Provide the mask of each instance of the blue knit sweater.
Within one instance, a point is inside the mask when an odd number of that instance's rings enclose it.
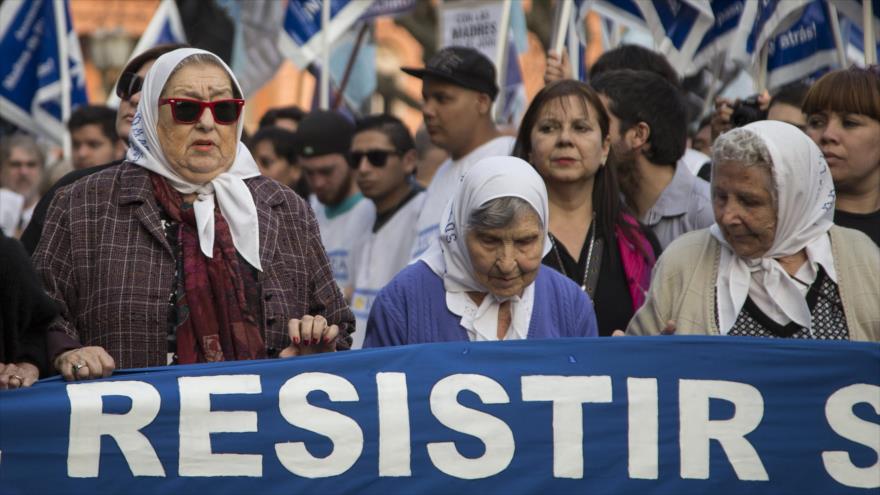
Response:
[[[459,323],[461,317],[448,310],[442,279],[423,262],[419,261],[406,267],[376,296],[369,316],[364,347],[377,347],[421,343],[469,340],[467,332]],[[572,337],[597,337],[597,323],[592,303],[586,294],[567,278],[552,269],[541,268],[535,282],[535,299],[529,327],[528,339]]]

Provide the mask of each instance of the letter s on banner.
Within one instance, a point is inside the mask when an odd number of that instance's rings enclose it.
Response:
[[[150,384],[140,381],[111,381],[67,385],[66,389],[70,402],[71,409],[68,454],[68,476],[76,478],[98,477],[102,435],[109,435],[116,441],[134,476],[165,476],[164,470],[153,447],[145,435],[139,431],[155,419],[160,409],[161,399],[157,390]],[[124,396],[131,400],[131,409],[125,414],[103,414],[103,396]]]
[[[258,477],[262,476],[262,456],[257,454],[248,454],[212,453],[211,433],[249,432],[257,432],[257,413],[253,411],[211,411],[211,394],[261,394],[260,375],[249,375],[221,375],[179,378],[180,404],[179,434],[180,438],[179,455],[179,475],[184,476],[245,476]]]
[[[507,424],[494,416],[462,406],[457,399],[458,394],[465,389],[476,394],[484,404],[494,404],[509,403],[509,398],[502,386],[497,382],[483,375],[471,374],[455,374],[442,379],[433,386],[430,396],[430,402],[432,413],[443,425],[451,429],[476,437],[485,444],[485,452],[483,456],[473,459],[462,456],[458,451],[454,442],[434,442],[427,445],[428,454],[435,466],[444,473],[463,479],[481,479],[498,474],[509,465],[513,457],[515,449],[513,434]]]
[[[363,448],[363,432],[357,423],[350,418],[335,411],[313,406],[307,402],[307,396],[310,392],[318,390],[325,392],[333,402],[346,401],[351,402],[360,400],[352,383],[338,375],[316,372],[300,374],[287,380],[279,391],[279,408],[283,417],[292,425],[309,430],[329,438],[333,444],[333,450],[328,456],[321,458],[314,457],[307,450],[304,442],[276,443],[275,450],[281,464],[292,473],[307,478],[320,478],[340,475],[352,467],[360,456]]]
[[[825,411],[827,420],[834,432],[848,440],[864,445],[873,450],[879,459],[872,466],[858,467],[853,464],[848,451],[824,451],[821,456],[827,473],[836,481],[846,486],[867,489],[880,488],[880,425],[862,420],[853,413],[853,406],[858,403],[866,403],[872,406],[876,414],[880,414],[880,387],[868,384],[854,384],[835,391],[827,400]]]
[[[764,408],[762,395],[756,388],[748,384],[729,381],[680,379],[679,385],[681,478],[687,479],[709,479],[710,439],[718,440],[739,480],[768,481],[769,477],[757,452],[745,436],[759,425],[763,417]],[[713,398],[725,400],[734,403],[734,416],[727,420],[709,420],[709,401]]]

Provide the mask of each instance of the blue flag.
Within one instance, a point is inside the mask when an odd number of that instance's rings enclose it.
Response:
[[[157,45],[187,42],[185,33],[177,5],[174,0],[161,0],[150,22],[142,34],[137,44],[130,55],[130,59]],[[118,97],[113,91],[107,99],[107,105],[116,108],[120,102]]]
[[[693,57],[707,31],[712,27],[714,19],[713,10],[708,0],[665,0],[659,1],[638,3],[646,23],[653,35],[658,51],[666,56],[671,65],[682,76],[695,72]]]
[[[714,17],[714,23],[705,34],[694,55],[694,68],[703,68],[719,58],[725,61],[736,58],[734,52],[738,46],[744,51],[745,37],[752,26],[744,26],[743,19],[749,18],[747,12],[750,8],[754,10],[753,2],[746,0],[712,0],[711,5]]]
[[[67,0],[43,0],[15,1],[5,1],[0,7],[0,111],[5,119],[24,129],[62,143],[66,132],[65,124],[71,108],[87,103],[84,68],[80,45],[72,26]],[[66,52],[66,60],[62,60],[62,53]]]
[[[766,88],[771,90],[792,82],[804,79],[813,79],[830,70],[840,67],[834,37],[830,28],[830,15],[825,0],[814,0],[804,10],[797,22],[788,29],[776,36],[768,42],[767,72]]]
[[[289,0],[284,16],[283,28],[278,40],[278,45],[282,54],[291,59],[296,66],[302,69],[306,68],[314,61],[320,59],[322,38],[319,34],[323,31],[322,22],[322,0]],[[369,1],[347,0],[330,0],[330,22],[326,28],[331,44],[341,37],[373,4]]]

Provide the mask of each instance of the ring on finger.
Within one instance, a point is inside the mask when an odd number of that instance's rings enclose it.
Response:
[[[72,365],[73,372],[77,372],[81,369],[87,366],[85,363],[81,362],[80,362]]]
[[[16,379],[20,382],[22,383],[24,382],[24,378],[19,375],[12,375],[11,378],[15,378]]]

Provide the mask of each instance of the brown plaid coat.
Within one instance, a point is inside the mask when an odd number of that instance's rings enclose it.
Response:
[[[115,359],[117,368],[132,368],[166,365],[170,304],[175,269],[173,252],[164,235],[160,219],[160,209],[154,197],[147,171],[139,166],[125,163],[88,176],[60,190],[49,208],[42,236],[33,260],[48,292],[61,306],[62,313],[49,329],[50,349],[70,346],[70,337],[85,346],[101,346]],[[350,348],[350,333],[354,331],[354,319],[333,278],[314,215],[307,203],[289,189],[263,176],[245,180],[252,193],[259,216],[260,255],[263,272],[259,274],[264,338],[270,357],[288,345],[287,321],[307,314],[320,315],[340,327],[339,349]]]

